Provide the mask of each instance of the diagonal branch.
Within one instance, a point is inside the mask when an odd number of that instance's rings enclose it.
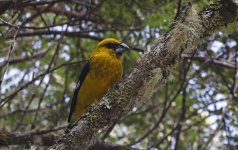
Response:
[[[195,56],[184,54],[181,56],[185,59],[198,60],[196,61],[203,62],[211,62],[216,65],[218,66],[222,66],[223,67],[232,69],[237,70],[236,68],[238,67],[238,65],[237,65],[233,62],[229,62],[222,60],[216,60],[215,58],[213,59],[207,58],[209,57],[199,56]]]
[[[86,149],[92,144],[92,140],[98,132],[101,129],[110,127],[113,122],[130,111],[135,105],[140,104],[147,101],[158,86],[161,86],[167,80],[171,68],[180,62],[182,53],[187,54],[193,52],[197,47],[202,39],[207,36],[224,27],[229,23],[235,22],[238,16],[237,9],[237,5],[230,0],[223,1],[218,1],[208,6],[203,11],[198,12],[196,8],[189,3],[180,13],[175,22],[171,26],[170,30],[159,40],[155,44],[151,51],[145,55],[141,60],[134,68],[129,75],[128,75],[108,92],[99,103],[90,107],[87,114],[86,114],[79,120],[77,125],[68,133],[63,136],[57,144],[51,147],[51,149],[63,150],[64,149]]]
[[[18,132],[9,132],[3,129],[0,129],[0,147],[4,146],[13,145],[24,145],[28,142],[32,144],[46,146],[52,145],[57,140],[57,136],[51,132],[55,133],[53,132],[59,131],[65,128],[65,124],[64,126],[54,127],[56,128],[46,130],[30,131],[32,132],[22,133],[22,134]]]

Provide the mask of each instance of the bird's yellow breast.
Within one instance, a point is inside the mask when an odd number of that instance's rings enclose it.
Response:
[[[93,103],[94,101],[98,100],[103,97],[103,96],[107,91],[110,86],[116,82],[121,79],[123,71],[122,66],[120,59],[120,58],[114,56],[107,53],[96,53],[91,57],[90,62],[89,71],[82,85],[81,86],[77,96],[76,112],[73,114],[72,119],[74,120],[80,117],[84,112],[86,107],[87,107]]]

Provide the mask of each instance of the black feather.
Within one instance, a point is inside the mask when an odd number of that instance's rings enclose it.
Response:
[[[119,44],[110,42],[108,43],[106,43],[105,46],[106,47],[110,49],[113,49],[114,50],[118,48],[119,46]]]
[[[89,71],[90,67],[90,61],[88,61],[85,65],[78,79],[73,95],[71,102],[70,111],[68,118],[68,123],[70,123],[72,115],[75,110],[77,101],[77,97],[79,90]]]

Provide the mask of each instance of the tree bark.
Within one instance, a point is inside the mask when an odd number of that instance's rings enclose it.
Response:
[[[49,146],[54,144],[58,137],[57,135],[50,133],[53,132],[64,129],[66,127],[62,126],[64,127],[57,127],[54,129],[44,130],[32,132],[26,133],[13,132],[9,132],[3,129],[0,129],[0,147],[2,147],[12,145],[20,145],[27,146],[34,145]]]
[[[127,146],[113,145],[103,142],[98,142],[94,143],[90,148],[89,146],[88,150],[139,150],[141,149],[134,148]]]
[[[53,145],[50,149],[64,150],[65,149],[76,149],[81,150],[86,149],[92,144],[92,140],[98,132],[100,130],[109,128],[112,123],[123,115],[127,113],[135,106],[147,101],[156,89],[167,80],[171,68],[180,62],[182,54],[188,54],[194,52],[203,38],[213,33],[217,30],[227,26],[230,23],[237,21],[237,4],[231,0],[224,0],[222,1],[218,1],[208,6],[203,10],[199,12],[195,6],[192,6],[190,2],[181,12],[167,33],[162,38],[157,41],[151,51],[147,53],[127,76],[110,90],[98,103],[91,106],[86,114],[78,121],[77,125],[61,138],[57,144]]]

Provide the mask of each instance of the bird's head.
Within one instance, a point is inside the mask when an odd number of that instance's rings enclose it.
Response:
[[[100,51],[106,52],[116,56],[120,58],[120,57],[124,52],[128,52],[130,48],[124,43],[122,43],[117,40],[113,38],[107,38],[103,40],[98,44],[96,49]]]

